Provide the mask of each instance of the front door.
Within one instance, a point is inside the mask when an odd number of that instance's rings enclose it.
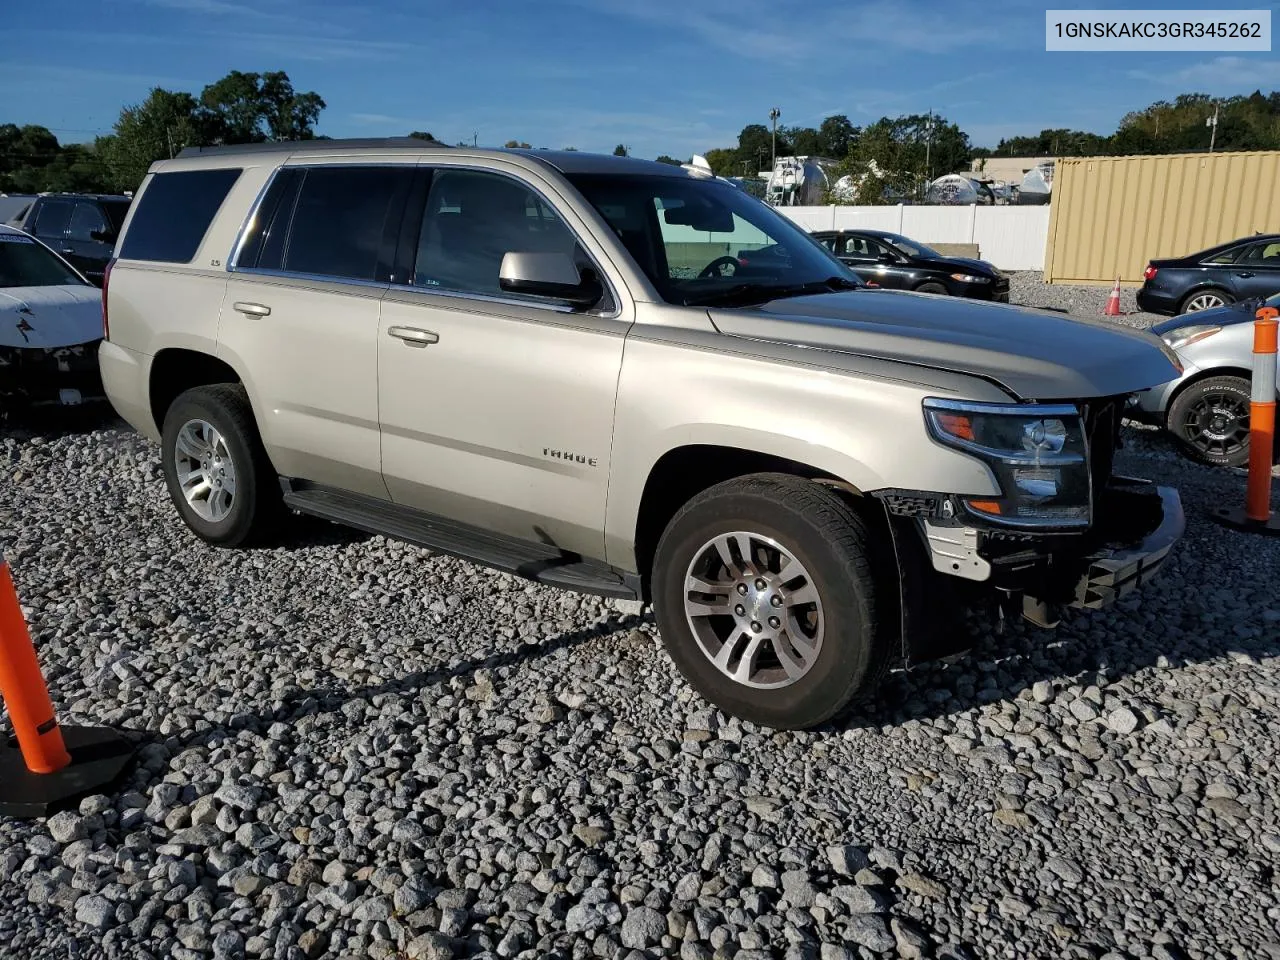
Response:
[[[81,200],[75,203],[65,238],[66,258],[93,282],[101,284],[106,263],[112,255],[113,244],[105,239],[112,231],[100,207],[94,202]]]
[[[567,252],[585,266],[589,264],[573,232],[541,193],[504,173],[442,168],[433,173],[417,242],[411,283],[393,286],[383,301],[378,340],[379,394],[384,479],[391,497],[397,502],[504,535],[548,544],[595,560],[605,557],[603,531],[616,391],[627,325],[611,303],[591,313],[574,312],[558,302],[506,293],[499,286],[499,267],[506,251]]]
[[[219,354],[244,373],[266,447],[280,474],[387,499],[381,473],[378,416],[378,320],[381,297],[388,287],[388,268],[415,165],[365,165],[356,162],[283,167],[267,192],[228,281],[219,328]]]
[[[1254,244],[1247,248],[1237,260],[1232,271],[1232,279],[1235,285],[1238,298],[1269,297],[1280,292],[1280,242],[1272,240]]]

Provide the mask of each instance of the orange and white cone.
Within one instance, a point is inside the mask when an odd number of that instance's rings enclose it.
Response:
[[[1104,316],[1119,316],[1123,315],[1120,307],[1120,279],[1119,276],[1108,299],[1106,307],[1104,311]]]

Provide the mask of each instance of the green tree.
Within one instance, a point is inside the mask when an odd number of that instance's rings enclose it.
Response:
[[[203,121],[208,123],[214,140],[224,143],[248,143],[269,140],[305,140],[314,137],[314,125],[325,106],[323,99],[314,92],[297,93],[286,72],[278,71],[260,74],[232,71],[223,78],[205,87],[200,96],[200,103],[204,112]]]
[[[427,141],[436,141],[436,139],[430,132],[420,131],[412,131],[407,136],[411,138]]]
[[[616,145],[613,151],[613,155],[623,157],[628,155],[628,151],[626,145],[619,143],[621,144]]]
[[[818,129],[820,155],[835,159],[843,159],[852,151],[857,144],[860,131],[849,120],[846,115],[838,114],[824,118]]]
[[[125,107],[115,125],[114,134],[96,139],[95,150],[108,166],[114,190],[134,190],[140,184],[151,164],[157,160],[174,156],[186,146],[208,144],[208,125],[197,101],[189,93],[169,91],[156,87],[141,104]]]
[[[823,152],[821,135],[818,130],[809,127],[789,128],[786,132],[786,138],[791,152],[798,156],[822,156]]]
[[[530,149],[531,145],[528,143],[512,139],[507,141],[504,145],[506,148],[513,149]]]
[[[733,149],[719,148],[708,150],[704,155],[713,172],[721,176],[735,176],[740,175],[742,171],[738,162],[738,151]]]
[[[682,164],[682,161],[676,159],[668,155],[663,154],[658,156],[656,159],[657,162],[678,166]]]

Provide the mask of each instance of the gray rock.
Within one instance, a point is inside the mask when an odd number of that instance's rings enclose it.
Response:
[[[900,917],[891,917],[890,922],[890,930],[896,942],[899,957],[905,960],[917,960],[929,956],[932,950],[932,943],[923,929],[912,920]]]
[[[844,929],[847,940],[875,952],[882,952],[894,949],[898,943],[891,933],[884,917],[874,914],[857,914],[850,919]]]
[[[656,910],[645,906],[637,906],[630,910],[622,924],[620,936],[623,947],[643,949],[658,943],[667,930],[667,919]]]
[[[836,845],[828,847],[826,851],[827,857],[832,869],[840,876],[852,877],[860,870],[870,866],[870,861],[865,850],[853,845]]]
[[[783,898],[794,907],[807,908],[812,906],[817,895],[817,890],[811,881],[808,872],[803,870],[791,870],[781,873],[781,885]]]
[[[75,918],[80,923],[98,930],[106,929],[114,924],[116,911],[115,905],[101,895],[90,895],[81,897],[75,901]]]
[[[437,933],[428,933],[417,937],[410,941],[405,950],[408,960],[451,960],[456,955],[451,941],[446,937]]]
[[[1107,717],[1107,725],[1114,732],[1121,735],[1127,735],[1133,733],[1139,726],[1139,716],[1126,707],[1121,707],[1112,711]]]
[[[832,887],[831,896],[845,905],[851,913],[857,914],[866,913],[882,913],[887,911],[889,904],[888,898],[882,893],[870,887],[854,885]]]
[[[46,826],[52,839],[58,843],[65,845],[86,838],[88,834],[85,817],[76,812],[68,811],[62,811],[51,816],[46,822]]]

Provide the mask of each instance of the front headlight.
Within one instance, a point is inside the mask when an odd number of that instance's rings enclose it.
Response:
[[[960,282],[981,284],[990,282],[990,277],[960,273],[954,273],[950,275],[952,279]]]
[[[1177,350],[1209,337],[1221,331],[1222,326],[1207,324],[1193,324],[1166,331],[1159,336],[1168,345],[1171,350]]]
[[[988,464],[1003,491],[1001,498],[961,498],[962,505],[976,516],[992,523],[1008,526],[1074,528],[1089,526],[1091,519],[1092,494],[1084,426],[1079,410],[1073,404],[1047,404],[1003,405],[929,398],[924,400],[924,413],[931,436],[942,444],[964,451]]]

